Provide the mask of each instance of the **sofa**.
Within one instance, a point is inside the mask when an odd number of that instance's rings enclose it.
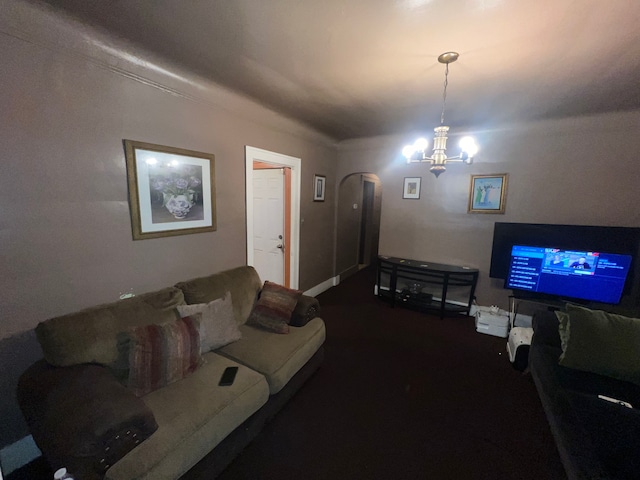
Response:
[[[529,353],[529,367],[546,415],[564,467],[569,479],[640,479],[640,361],[640,320],[568,304],[565,311],[540,311],[535,314],[532,321],[534,332]],[[626,402],[633,408],[603,399],[599,395]]]
[[[64,467],[77,479],[143,479],[212,478],[223,470],[322,363],[325,324],[317,315],[320,306],[315,299],[281,287],[268,288],[252,267],[245,266],[182,282],[174,286],[44,321],[37,326],[36,334],[45,357],[27,369],[20,378],[17,393],[19,403],[35,442],[53,469]],[[235,381],[229,386],[219,386],[219,380],[226,367],[238,367]],[[285,290],[283,304],[268,304],[266,298],[279,299],[280,290]]]

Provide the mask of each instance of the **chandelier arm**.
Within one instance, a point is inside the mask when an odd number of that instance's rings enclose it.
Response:
[[[447,157],[446,161],[447,163],[450,162],[457,163],[462,162],[465,160],[459,155],[452,157]]]

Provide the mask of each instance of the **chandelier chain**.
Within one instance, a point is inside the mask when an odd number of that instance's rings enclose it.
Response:
[[[445,65],[445,78],[444,82],[443,99],[443,103],[441,117],[441,126],[444,125],[444,116],[446,104],[446,92],[447,94],[448,79],[449,65],[447,62]]]

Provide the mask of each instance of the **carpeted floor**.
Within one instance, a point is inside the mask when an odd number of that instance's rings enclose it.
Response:
[[[506,339],[476,333],[472,317],[442,318],[400,308],[393,309],[373,296],[375,272],[365,269],[319,297],[327,330],[324,364],[260,435],[222,474],[221,480],[257,479],[265,480],[310,479],[559,479],[566,478],[531,377],[513,369],[505,352]]]
[[[393,480],[416,479],[510,479],[566,479],[565,475],[532,379],[512,368],[505,350],[506,339],[476,333],[472,317],[441,318],[397,307],[393,309],[373,296],[375,272],[369,267],[319,296],[327,331],[324,364],[263,431],[221,475],[220,480],[377,479]],[[41,478],[32,471],[12,476],[11,480]]]

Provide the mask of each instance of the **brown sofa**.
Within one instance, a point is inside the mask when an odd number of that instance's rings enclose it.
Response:
[[[263,285],[252,266],[239,268],[180,283],[175,286],[45,321],[38,325],[36,332],[45,358],[31,366],[21,377],[18,388],[18,400],[36,443],[54,469],[64,466],[77,478],[140,479],[211,478],[222,470],[259,431],[264,424],[321,364],[325,334],[324,322],[316,316],[319,306],[315,299],[303,295],[298,301],[290,322],[290,334],[281,335],[245,324]],[[239,340],[202,355],[204,363],[188,377],[139,397],[122,383],[127,367],[121,346],[122,332],[132,327],[164,323],[176,319],[178,305],[204,303],[223,297],[226,291],[232,292],[233,316],[243,337]],[[225,388],[217,385],[221,375],[227,366],[238,366],[238,372],[234,384]]]

